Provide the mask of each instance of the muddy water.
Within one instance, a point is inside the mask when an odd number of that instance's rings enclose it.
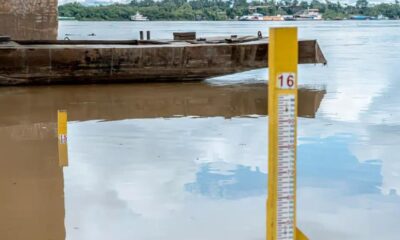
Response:
[[[174,212],[181,208],[179,204],[201,194],[203,186],[198,184],[196,175],[212,166],[214,157],[224,145],[229,146],[229,141],[234,140],[239,154],[248,155],[242,161],[255,155],[260,166],[265,160],[262,154],[256,154],[257,149],[264,149],[265,141],[226,137],[222,129],[227,128],[234,134],[236,128],[265,135],[265,129],[260,131],[252,123],[257,119],[264,126],[267,112],[267,85],[262,83],[220,85],[207,83],[181,83],[159,84],[62,86],[23,88],[0,88],[0,108],[3,113],[0,118],[0,141],[2,148],[1,174],[2,206],[0,239],[64,239],[66,229],[68,239],[80,239],[88,236],[103,239],[111,238],[117,234],[118,239],[129,239],[133,237],[150,238],[168,238],[172,229],[165,229],[150,234],[148,230],[156,223],[162,225],[162,221],[175,222],[167,218],[176,217]],[[70,166],[64,171],[57,165],[56,113],[58,109],[67,109],[69,114],[69,144]],[[300,89],[299,94],[299,114],[304,117],[313,118],[325,94],[325,90]],[[258,170],[254,173],[243,164],[241,171],[245,174],[255,175],[259,182],[249,189],[251,195],[265,194],[265,174]],[[92,229],[98,225],[116,225],[115,229],[103,232]],[[223,192],[214,192],[212,184],[205,184],[213,199]],[[180,221],[186,221],[191,213],[179,213]],[[131,221],[140,226],[142,233],[129,225]],[[232,198],[241,193],[234,190],[225,197]],[[251,147],[249,141],[256,141],[256,145]],[[151,225],[141,226],[144,220]],[[193,198],[193,203],[201,200]],[[163,198],[163,203],[156,204]],[[92,221],[97,224],[91,226]]]
[[[237,75],[208,80],[204,83],[140,85],[30,87],[0,88],[0,239],[70,239],[264,239],[267,162],[266,70],[260,70]],[[328,67],[312,66],[300,66],[300,84],[313,89],[326,89],[315,91],[303,90],[300,105],[298,161],[298,225],[312,239],[378,239],[393,240],[398,239],[398,217],[400,213],[400,160],[396,152],[400,143],[399,55],[400,22],[338,22],[300,23],[300,37],[317,37],[329,62]],[[59,36],[69,33],[73,37],[85,38],[94,31],[97,38],[129,38],[139,29],[154,28],[153,36],[163,37],[176,30],[186,31],[195,30],[206,35],[237,32],[251,33],[258,29],[268,29],[267,23],[120,23],[62,22]],[[67,109],[69,113],[69,167],[62,169],[58,168],[56,128],[56,109]]]

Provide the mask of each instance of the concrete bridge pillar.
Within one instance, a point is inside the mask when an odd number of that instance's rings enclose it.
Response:
[[[27,40],[56,39],[58,30],[58,21],[57,17],[58,13],[57,9],[58,5],[58,0],[0,0],[0,35],[5,35],[10,36],[14,39],[23,40]]]

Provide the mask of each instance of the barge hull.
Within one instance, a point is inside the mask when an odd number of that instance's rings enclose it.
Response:
[[[93,83],[149,82],[178,81],[193,81],[267,67],[268,45],[268,40],[260,40],[255,42],[214,44],[190,44],[186,43],[158,44],[135,41],[98,41],[94,42],[84,41],[11,41],[5,44],[0,44],[0,85],[70,84]],[[316,40],[300,40],[299,45],[299,64],[315,64],[319,63],[327,64]]]

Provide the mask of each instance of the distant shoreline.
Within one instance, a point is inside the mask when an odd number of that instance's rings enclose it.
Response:
[[[343,20],[353,18],[362,21],[367,19],[372,20],[400,19],[400,2],[392,3],[382,3],[374,5],[370,5],[367,0],[358,0],[355,5],[343,5],[339,2],[335,3],[330,1],[326,2],[315,0],[309,3],[306,1],[278,1],[266,4],[264,3],[250,3],[245,0],[228,1],[214,0],[164,0],[162,1],[150,0],[143,1],[133,0],[127,4],[114,4],[103,6],[87,6],[77,3],[71,3],[62,5],[58,7],[59,14],[61,18],[73,18],[82,21],[128,21],[131,19],[157,21],[235,21],[239,19],[268,18],[285,18],[285,20],[293,20],[299,18],[305,18],[308,20]]]
[[[400,19],[396,19],[376,20],[357,20],[349,19],[337,20],[333,19],[313,20],[303,20],[281,21],[250,21],[228,20],[156,20],[142,21],[120,20],[106,20],[90,19],[76,20],[78,19],[70,20],[63,20],[59,19],[59,21],[64,22],[117,22],[134,22],[138,23],[139,22],[143,23],[150,22],[245,22],[249,23],[260,22],[341,22],[345,21],[354,22],[372,22],[393,21],[400,21]]]

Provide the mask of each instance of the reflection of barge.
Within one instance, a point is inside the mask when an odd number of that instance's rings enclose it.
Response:
[[[229,74],[260,68],[267,67],[268,38],[240,37],[228,38],[181,41],[66,41],[8,41],[4,39],[0,46],[0,85],[37,84],[113,82],[162,81],[178,81],[201,80],[206,78]],[[299,40],[299,63],[327,63],[315,40]]]
[[[7,113],[0,116],[0,136],[2,127],[10,127],[14,125],[37,124],[50,122],[55,124],[57,120],[57,110],[63,108],[68,109],[70,121],[104,120],[109,121],[128,119],[159,118],[171,118],[177,116],[222,117],[228,118],[255,115],[268,115],[268,85],[264,83],[259,83],[224,85],[212,85],[202,82],[184,83],[125,84],[68,86],[50,86],[31,88],[0,88],[0,109]],[[314,118],[322,100],[325,94],[325,90],[320,88],[314,89],[299,86],[298,116],[303,117]],[[40,135],[41,131],[32,131],[24,130],[19,133],[15,132],[14,136],[24,136],[28,133],[34,133]],[[35,104],[25,104],[31,101]],[[57,136],[53,131],[52,136]]]

